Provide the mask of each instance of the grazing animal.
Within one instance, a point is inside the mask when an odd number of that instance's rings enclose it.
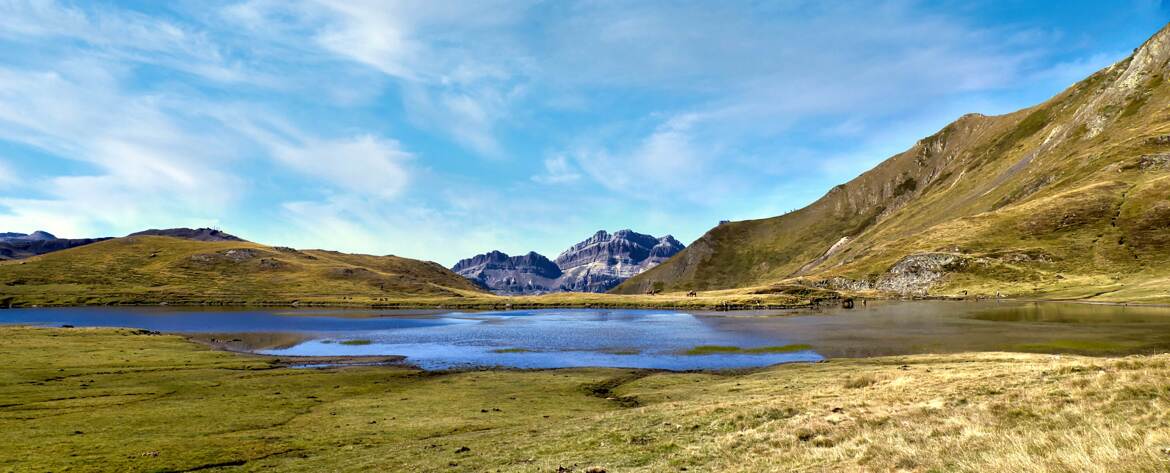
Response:
[[[692,290],[687,293],[687,297],[697,297],[698,295],[698,293],[697,292]]]

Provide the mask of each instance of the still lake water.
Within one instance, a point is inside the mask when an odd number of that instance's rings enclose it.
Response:
[[[0,310],[0,324],[19,324],[129,327],[177,333],[257,334],[297,333],[289,344],[254,349],[260,353],[287,356],[317,356],[404,355],[409,363],[428,369],[492,366],[543,368],[593,366],[689,370],[755,367],[788,362],[818,361],[824,358],[974,351],[1016,351],[1113,355],[1170,351],[1170,308],[1113,306],[1061,303],[923,301],[919,302],[876,302],[852,310],[834,309],[813,311],[704,313],[658,310],[560,309],[470,312],[345,310],[236,310],[189,308],[52,308]],[[741,352],[686,354],[698,346],[739,347]],[[806,344],[793,352],[748,353],[752,349]]]

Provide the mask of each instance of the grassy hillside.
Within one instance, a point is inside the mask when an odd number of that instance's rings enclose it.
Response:
[[[594,466],[612,472],[912,471],[1153,472],[1170,468],[1170,356],[1106,358],[999,353],[859,359],[779,366],[746,373],[658,373],[611,369],[429,373],[374,367],[323,370],[283,368],[272,359],[209,350],[175,336],[142,334],[131,330],[0,327],[0,443],[0,471],[420,471],[583,472]]]
[[[837,187],[806,208],[775,218],[728,223],[713,229],[673,259],[621,285],[615,293],[640,293],[657,284],[669,290],[730,288],[793,280],[835,288],[868,289],[907,294],[975,294],[1170,302],[1170,120],[1170,29],[1164,29],[1124,61],[1101,71],[1038,106],[1001,116],[967,115],[855,179]]]
[[[464,278],[434,263],[391,256],[354,255],[330,251],[270,247],[245,241],[198,241],[162,236],[130,236],[16,261],[0,261],[0,307],[124,304],[219,305],[306,305],[401,307],[449,307],[495,309],[537,307],[634,307],[707,309],[805,306],[815,299],[836,299],[837,292],[791,285],[706,292],[698,297],[687,297],[685,293],[619,296],[590,293],[565,293],[537,296],[499,297],[486,292]]]
[[[328,251],[279,248],[241,241],[208,242],[158,236],[134,236],[115,239],[17,261],[0,262],[0,306],[42,304],[62,305],[116,303],[225,304],[276,304],[340,302],[358,300],[368,303],[407,297],[422,300],[447,300],[482,295],[482,291],[465,279],[434,263],[389,256],[351,255]]]

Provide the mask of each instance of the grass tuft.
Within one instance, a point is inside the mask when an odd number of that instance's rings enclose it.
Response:
[[[531,350],[515,347],[505,348],[495,349],[491,351],[494,353],[498,353],[502,354],[511,353],[522,353],[531,352]]]
[[[844,387],[848,389],[858,389],[868,387],[877,384],[879,380],[876,375],[865,373],[867,374],[860,374],[851,376],[844,382]]]

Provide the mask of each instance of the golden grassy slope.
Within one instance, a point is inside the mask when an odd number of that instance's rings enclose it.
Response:
[[[562,466],[578,473],[593,465],[615,472],[904,471],[1007,472],[1155,472],[1170,469],[1170,356],[1107,358],[993,353],[860,359],[780,366],[742,374],[652,373],[610,369],[475,372],[431,374],[387,368],[316,370],[277,368],[265,358],[212,351],[171,336],[112,329],[41,329],[2,327],[0,353],[0,471],[182,471],[210,465],[227,465],[221,471],[456,471],[551,472]]]
[[[617,296],[591,293],[565,293],[536,296],[502,297],[487,293],[466,279],[434,263],[391,256],[352,255],[330,251],[277,248],[249,242],[205,242],[158,236],[136,236],[116,239],[18,261],[0,261],[0,307],[119,304],[335,306],[499,308],[546,307],[632,307],[665,308],[789,307],[807,305],[812,299],[834,299],[836,292],[792,286],[753,288],[705,292],[698,297],[687,297],[685,293]]]
[[[968,115],[802,209],[776,218],[731,223],[714,228],[677,257],[621,285],[614,292],[638,293],[658,282],[670,290],[721,288],[756,285],[796,278],[822,280],[837,277],[874,284],[905,256],[921,253],[951,253],[976,263],[940,282],[940,291],[1047,297],[1072,297],[1117,300],[1170,301],[1170,203],[1170,92],[1170,29],[1164,29],[1126,60],[1097,73],[1041,105],[1003,116]],[[1113,287],[1108,293],[1095,289],[1102,284]]]
[[[481,295],[482,291],[465,279],[434,263],[389,256],[350,255],[329,251],[276,248],[249,242],[205,242],[158,236],[137,236],[116,239],[18,261],[0,262],[0,305],[138,303],[199,304],[289,304],[294,303],[341,302],[359,299],[368,303],[405,297],[427,300],[442,300]]]

